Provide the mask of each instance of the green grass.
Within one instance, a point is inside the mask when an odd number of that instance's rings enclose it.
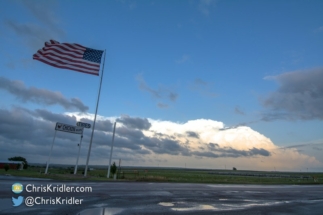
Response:
[[[214,171],[175,170],[148,170],[147,174],[143,171],[139,171],[139,175],[125,175],[125,178],[135,179],[139,181],[159,181],[176,182],[199,183],[217,183],[221,184],[226,183],[234,184],[232,183],[241,184],[323,184],[323,173],[305,174],[303,175],[307,175],[316,176],[319,180],[318,182],[314,182],[313,179],[307,179],[285,178],[280,178],[243,176],[227,175],[209,174],[211,172],[213,173]],[[285,173],[285,175],[300,176],[303,174],[295,174]],[[227,171],[228,174],[232,173],[232,171]],[[234,171],[235,174],[240,172],[238,171]],[[279,174],[284,175],[284,172]],[[218,171],[221,172],[226,172],[224,171]],[[264,174],[269,174],[268,172]]]
[[[300,173],[278,172],[263,172],[249,171],[211,170],[200,170],[178,169],[164,169],[160,168],[156,169],[130,168],[128,169],[122,169],[119,173],[119,177],[118,181],[134,181],[157,182],[191,183],[202,183],[225,184],[304,184],[323,184],[323,173]],[[82,170],[79,170],[77,175],[70,174],[74,172],[72,168],[67,169],[65,168],[49,168],[49,174],[43,174],[45,168],[35,167],[30,167],[26,170],[9,170],[6,173],[4,169],[0,169],[0,175],[9,174],[15,176],[19,176],[39,178],[46,178],[58,180],[70,180],[81,181],[85,180],[98,181],[112,181],[112,179],[106,179],[107,170],[99,169],[88,171],[88,177],[83,177]],[[292,177],[289,178],[283,178],[265,177],[251,176],[231,175],[233,174],[267,174],[267,176],[277,175],[284,176],[288,175]],[[308,179],[295,178],[302,176],[315,176],[318,180],[316,183],[312,178]]]

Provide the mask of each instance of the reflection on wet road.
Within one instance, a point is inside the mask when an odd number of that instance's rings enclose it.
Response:
[[[114,214],[239,214],[322,214],[323,202],[323,186],[276,186],[230,185],[183,184],[153,183],[127,183],[122,185],[117,189],[110,190],[110,195],[109,206],[94,209],[99,214],[111,215]],[[93,208],[80,211],[79,215],[83,215],[94,214]],[[129,189],[124,190],[123,185]]]
[[[62,182],[52,181],[49,183],[58,184],[66,184],[76,186],[90,186],[94,189],[92,193],[33,193],[27,195],[40,196],[56,196],[84,198],[82,205],[38,205],[31,207],[27,207],[24,205],[17,207],[13,207],[11,201],[12,194],[11,189],[11,185],[17,181],[23,184],[30,183],[38,185],[45,185],[50,181],[32,180],[24,181],[24,179],[0,178],[0,214],[41,214],[45,215],[54,214],[94,215],[141,214],[244,214],[270,214],[274,215],[281,214],[323,214],[323,185],[299,186],[276,186],[244,185],[221,185],[199,184],[161,183],[112,182]]]

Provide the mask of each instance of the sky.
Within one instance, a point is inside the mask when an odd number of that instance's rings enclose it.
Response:
[[[113,127],[113,122],[117,122],[112,161],[121,159],[124,166],[153,166],[219,169],[236,169],[278,171],[323,171],[323,2],[314,0],[274,1],[201,0],[173,1],[151,0],[71,1],[7,0],[0,2],[0,149],[1,161],[14,156],[22,156],[32,163],[46,163],[54,135],[56,122],[74,125],[79,121],[93,124],[100,80],[103,75],[101,92],[89,165],[108,165]],[[77,43],[87,47],[105,51],[105,61],[102,57],[100,76],[91,75],[53,67],[31,58],[50,39],[63,43]],[[75,165],[81,135],[57,132],[50,163]],[[82,144],[79,164],[85,164],[90,143],[91,129],[85,129]]]

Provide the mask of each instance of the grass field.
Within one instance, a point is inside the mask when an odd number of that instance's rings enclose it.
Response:
[[[118,173],[118,177],[117,181],[136,181],[159,182],[202,183],[225,184],[306,184],[323,184],[323,173],[313,173],[271,172],[249,171],[240,170],[236,171],[230,170],[209,170],[187,169],[180,169],[146,168],[123,168]],[[77,175],[71,174],[74,172],[72,168],[53,167],[49,169],[49,174],[44,174],[45,167],[38,167],[32,166],[25,170],[8,170],[7,172],[3,169],[0,170],[0,175],[8,174],[14,176],[19,176],[39,178],[46,178],[59,180],[98,181],[111,181],[114,179],[107,179],[107,169],[96,169],[88,172],[88,176],[83,178],[82,169],[79,170]],[[316,181],[313,180],[313,175],[316,179]]]

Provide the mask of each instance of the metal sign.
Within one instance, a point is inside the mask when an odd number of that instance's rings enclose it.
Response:
[[[61,123],[57,122],[56,125],[55,130],[66,132],[78,134],[82,134],[83,132],[83,127],[79,127],[71,125]]]
[[[91,124],[81,122],[77,122],[76,126],[77,125],[79,127],[87,128],[91,128]]]

